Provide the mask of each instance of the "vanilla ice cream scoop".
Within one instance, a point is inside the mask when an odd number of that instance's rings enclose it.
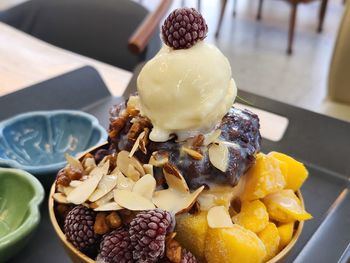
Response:
[[[236,96],[237,90],[235,83],[231,76],[231,67],[226,57],[215,46],[201,42],[188,49],[184,49],[174,50],[164,45],[155,57],[145,64],[138,77],[137,82],[137,86],[140,100],[139,105],[142,114],[148,117],[152,121],[153,128],[150,134],[150,140],[158,142],[169,140],[171,134],[176,134],[180,140],[196,135],[200,133],[204,134],[210,132],[221,120],[228,111],[232,105]]]

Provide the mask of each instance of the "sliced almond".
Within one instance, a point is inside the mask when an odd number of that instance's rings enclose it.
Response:
[[[114,193],[112,189],[110,192],[109,192],[105,195],[99,199],[89,205],[91,209],[92,208],[96,208],[110,201],[114,198]]]
[[[104,165],[107,161],[109,161],[110,158],[109,155],[105,155],[107,156],[104,156],[102,160],[99,162],[97,166],[100,167]]]
[[[208,152],[209,156],[209,159],[212,165],[218,169],[223,172],[226,172],[228,166],[229,156],[229,151],[226,145],[222,143],[217,143],[210,145]]]
[[[121,174],[121,172],[117,166],[116,166],[112,172],[109,174],[114,175],[118,175],[120,172]]]
[[[72,180],[69,185],[69,186],[74,188],[80,185],[83,181],[77,180]]]
[[[126,176],[136,182],[137,181],[140,179],[140,174],[133,165],[129,164],[128,166],[128,170],[127,171]]]
[[[169,154],[167,152],[163,151],[157,151],[153,152],[150,158],[149,163],[150,164],[156,167],[161,167],[165,164],[169,162]]]
[[[145,154],[147,154],[147,149],[146,145],[147,146],[149,142],[149,137],[150,129],[148,128],[144,128],[144,134],[142,138],[140,140],[139,145],[139,149]]]
[[[97,200],[101,198],[113,189],[117,184],[117,176],[111,175],[104,175],[100,181],[97,187],[94,192],[90,195],[89,200],[90,202],[94,202]]]
[[[125,177],[122,173],[118,173],[120,174],[117,174],[117,189],[121,190],[125,190],[132,191],[132,189],[135,183],[132,179]]]
[[[155,207],[153,203],[149,200],[139,194],[135,192],[131,192],[126,190],[114,190],[114,198],[116,203],[121,206],[129,210],[135,211],[146,210],[154,209]]]
[[[209,134],[205,136],[204,142],[203,143],[204,145],[208,145],[212,143],[217,141],[219,138],[221,134],[221,130],[219,129],[216,130]]]
[[[145,135],[145,131],[144,131],[140,133],[135,142],[128,156],[131,157],[133,156],[135,152],[139,149],[140,141],[144,136]]]
[[[154,176],[153,167],[153,165],[149,164],[143,164],[143,168],[144,168],[146,174],[152,174],[150,175]]]
[[[156,191],[153,196],[152,201],[157,207],[173,213],[178,214],[183,213],[189,211],[196,201],[199,195],[203,191],[204,185],[192,193],[180,192],[175,190],[171,188],[164,190]]]
[[[67,200],[71,203],[76,204],[80,204],[84,203],[95,190],[103,176],[107,174],[109,167],[109,161],[108,161],[101,167],[97,167],[91,171],[90,176],[90,177],[77,187],[72,190],[67,197]]]
[[[63,187],[63,192],[67,197],[68,195],[68,194],[74,190],[74,187],[69,186],[67,187]]]
[[[125,175],[127,174],[129,164],[130,164],[135,167],[135,168],[141,175],[141,176],[145,175],[145,172],[140,162],[134,157],[129,157],[129,152],[125,151],[122,151],[118,153],[117,158],[117,166],[120,171]]]
[[[84,171],[84,169],[82,165],[78,159],[76,159],[72,156],[66,153],[64,154],[66,155],[64,155],[67,162],[69,166],[73,169],[80,171]]]
[[[146,174],[146,175],[140,178],[135,184],[132,191],[139,194],[147,199],[151,200],[156,187],[156,181],[152,175],[148,174]]]
[[[178,191],[188,193],[189,191],[188,185],[187,184],[181,173],[174,165],[168,163],[164,165],[163,170],[164,176],[168,185],[168,187]]]
[[[53,199],[57,202],[63,204],[67,204],[69,203],[66,198],[66,195],[62,193],[54,193],[53,195]]]
[[[233,225],[231,218],[227,209],[223,206],[215,206],[210,209],[209,210],[207,216],[208,226],[212,228],[223,228],[232,227]]]
[[[96,163],[94,158],[88,158],[84,159],[83,163],[83,167],[85,171],[85,172],[89,173],[96,167]]]
[[[193,159],[198,160],[199,160],[203,159],[203,155],[197,151],[186,147],[182,147],[182,151],[183,151],[193,158]]]
[[[113,202],[108,202],[94,209],[94,211],[114,211],[123,209],[123,207],[119,206],[116,202],[112,201]]]

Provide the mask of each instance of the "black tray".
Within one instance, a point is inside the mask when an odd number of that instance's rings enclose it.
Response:
[[[255,107],[287,117],[289,121],[289,125],[283,139],[279,142],[263,140],[263,151],[268,152],[273,150],[285,152],[304,162],[309,170],[310,175],[302,190],[307,209],[313,214],[314,219],[306,222],[302,235],[285,261],[286,262],[320,263],[325,262],[348,262],[350,255],[350,196],[349,192],[350,164],[350,123],[344,122],[262,97],[245,92],[240,92],[240,96],[253,103]],[[110,107],[124,99],[120,97],[113,98],[95,69],[88,66],[0,98],[0,121],[17,113],[33,110],[66,109],[80,109],[96,116],[106,128],[108,123],[108,111]],[[70,262],[56,236],[50,222],[47,207],[47,198],[41,208],[42,220],[30,243],[9,262]],[[136,72],[126,91],[125,96],[136,90]],[[54,175],[48,175],[48,180],[43,183],[48,194],[49,185],[54,181]]]

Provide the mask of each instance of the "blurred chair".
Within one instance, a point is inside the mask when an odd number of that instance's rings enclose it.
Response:
[[[295,28],[297,9],[298,5],[302,3],[310,3],[317,0],[283,0],[285,1],[290,5],[291,9],[291,11],[289,21],[288,43],[287,48],[287,54],[292,54],[293,48],[293,44]],[[322,32],[323,24],[324,19],[328,2],[328,0],[321,0],[321,3],[319,11],[319,17],[318,26],[317,30],[319,33]],[[220,32],[222,21],[224,14],[226,8],[227,0],[221,0],[221,8],[219,20],[217,30],[215,36],[218,37]],[[263,4],[263,0],[259,0],[258,10],[257,15],[257,20],[261,19],[262,8]],[[235,12],[236,1],[238,0],[233,0],[234,2],[233,14],[235,15],[236,11]]]
[[[152,56],[160,48],[159,31],[159,23],[172,2],[171,0],[159,0],[160,3],[154,12],[150,13],[140,4],[127,0],[31,0],[6,10],[0,14],[0,21],[10,25],[33,36],[59,47],[69,50],[82,55],[87,56],[106,63],[129,70],[133,70],[136,65],[147,57]]]
[[[341,119],[345,120],[350,122],[350,73],[349,75],[350,64],[350,5],[346,4],[342,20],[339,27],[336,41],[334,47],[332,59],[330,66],[328,78],[328,96],[324,102],[320,106],[317,110],[325,114]]]
[[[339,29],[338,34],[334,48],[333,55],[330,67],[328,83],[328,89],[329,93],[328,96],[330,100],[350,105],[350,40],[350,5],[346,3],[346,6],[342,20]]]

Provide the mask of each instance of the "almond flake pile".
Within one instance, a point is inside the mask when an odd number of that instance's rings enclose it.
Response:
[[[204,188],[203,186],[192,192],[190,190],[185,180],[179,170],[174,166],[164,160],[157,164],[158,156],[154,154],[155,158],[151,158],[150,163],[142,165],[140,161],[133,156],[133,152],[121,151],[119,153],[105,156],[97,165],[92,155],[86,155],[80,161],[66,154],[68,165],[59,173],[56,184],[56,193],[52,196],[56,202],[62,204],[66,204],[83,205],[97,211],[115,211],[125,209],[133,211],[138,211],[154,209],[157,207],[175,214],[181,213],[189,211],[196,202],[197,198]],[[163,172],[167,188],[162,185],[158,185],[153,175],[153,164],[163,167]],[[140,138],[144,136],[142,131],[135,142],[135,145],[140,142]],[[74,172],[76,175],[72,181],[68,175]]]

